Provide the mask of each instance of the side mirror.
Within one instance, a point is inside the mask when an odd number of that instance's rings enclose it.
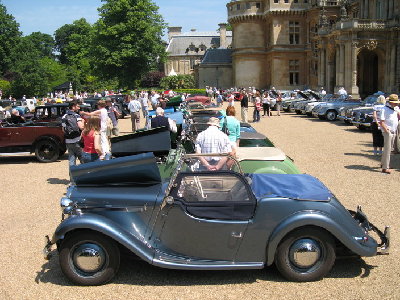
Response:
[[[174,204],[174,198],[172,196],[168,196],[164,198],[165,202],[169,205],[170,205]]]

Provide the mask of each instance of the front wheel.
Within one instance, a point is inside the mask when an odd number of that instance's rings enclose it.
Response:
[[[61,268],[66,277],[76,284],[90,286],[105,284],[113,278],[119,269],[120,261],[120,252],[115,242],[109,238],[97,232],[80,232],[72,235],[62,242],[60,249],[59,259]]]
[[[36,143],[35,148],[35,155],[37,159],[41,162],[46,163],[54,162],[55,161],[59,158],[60,154],[60,148],[58,144],[54,141],[50,139],[45,139],[47,140],[42,140]]]
[[[327,112],[326,115],[326,119],[329,121],[335,121],[337,118],[337,112],[333,110],[331,110]]]
[[[294,231],[288,234],[280,244],[277,249],[275,263],[278,269],[283,276],[289,280],[301,282],[310,281],[314,281],[322,279],[331,269],[334,263],[336,257],[335,253],[334,240],[330,234],[320,229],[308,227],[306,227]]]

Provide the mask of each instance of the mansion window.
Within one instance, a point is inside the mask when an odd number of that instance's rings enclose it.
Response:
[[[291,21],[289,21],[289,44],[294,45],[296,45],[300,43],[300,27],[299,22]]]
[[[284,0],[285,3],[289,3],[289,0]]]
[[[256,8],[261,8],[261,3],[259,2],[256,3]]]
[[[190,58],[190,70],[193,70],[195,65],[196,65],[197,62],[195,58]]]
[[[299,83],[299,60],[289,60],[289,84],[292,85],[298,85]]]
[[[274,3],[279,3],[279,0],[274,0]]]
[[[251,8],[251,4],[247,2],[246,5],[246,9],[250,9]]]
[[[239,4],[237,4],[237,10],[240,10],[241,9],[241,5]]]

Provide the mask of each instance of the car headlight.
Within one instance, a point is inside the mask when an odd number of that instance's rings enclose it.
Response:
[[[67,197],[62,197],[60,201],[60,203],[61,209],[64,214],[70,214],[74,208],[75,204],[72,200]]]

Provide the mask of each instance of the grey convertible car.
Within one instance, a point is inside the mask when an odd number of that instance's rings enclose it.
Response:
[[[282,275],[290,281],[312,281],[322,279],[333,266],[336,256],[342,255],[375,256],[377,252],[387,253],[389,249],[389,227],[383,233],[370,223],[359,207],[356,212],[346,210],[332,193],[317,179],[305,174],[243,174],[239,165],[235,164],[225,170],[215,171],[202,171],[204,155],[234,161],[232,157],[217,154],[197,155],[176,151],[169,155],[165,163],[157,164],[152,152],[105,161],[85,164],[70,168],[74,183],[69,186],[65,197],[61,199],[63,218],[50,240],[48,235],[44,251],[45,258],[50,258],[53,244],[57,246],[61,269],[67,278],[79,285],[98,285],[106,283],[113,278],[119,269],[121,252],[129,251],[150,264],[164,268],[202,270],[259,269],[275,264]],[[169,179],[162,176],[166,167],[174,170]]]

